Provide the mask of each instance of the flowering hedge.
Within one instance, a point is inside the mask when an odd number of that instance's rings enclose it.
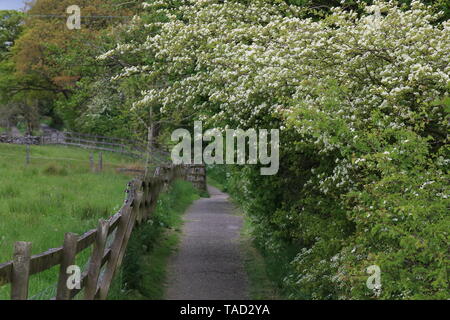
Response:
[[[126,40],[101,56],[100,60],[121,59],[126,66],[111,81],[122,83],[137,79],[147,87],[133,97],[132,112],[143,112],[151,108],[166,116],[193,115],[213,126],[251,128],[282,128],[280,172],[277,177],[261,177],[255,167],[236,168],[229,179],[229,185],[255,222],[255,238],[272,255],[282,254],[284,247],[294,248],[289,266],[285,268],[283,284],[292,298],[376,298],[393,299],[432,298],[449,299],[449,278],[448,150],[450,67],[450,24],[419,1],[413,1],[408,8],[399,8],[394,2],[377,1],[372,5],[363,5],[364,13],[335,8],[323,19],[306,18],[300,7],[273,0],[239,1],[217,1],[213,0],[171,1],[161,0],[143,4],[150,14],[135,19],[127,31]],[[381,270],[381,290],[368,290],[366,268],[377,264]]]

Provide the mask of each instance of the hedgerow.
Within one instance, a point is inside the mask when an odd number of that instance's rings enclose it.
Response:
[[[280,128],[282,144],[279,175],[272,177],[262,177],[254,166],[233,169],[227,185],[254,220],[256,241],[268,252],[275,255],[285,252],[284,247],[297,248],[284,272],[283,283],[291,298],[334,299],[356,299],[375,298],[390,299],[449,298],[449,279],[448,150],[450,67],[450,22],[419,1],[412,1],[410,6],[400,8],[394,1],[376,1],[371,5],[360,4],[363,12],[334,8],[322,19],[306,17],[300,7],[280,1],[178,1],[175,6],[169,1],[159,0],[144,5],[154,18],[136,18],[127,32],[142,37],[125,41],[101,56],[98,60],[121,59],[126,66],[111,80],[120,84],[138,82],[147,88],[134,96],[131,112],[145,112],[151,108],[166,116],[193,115],[212,126],[250,128]],[[381,287],[374,291],[366,288],[367,266],[376,265],[381,268]]]

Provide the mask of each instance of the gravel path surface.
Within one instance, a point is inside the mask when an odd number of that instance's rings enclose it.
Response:
[[[208,190],[212,197],[199,199],[189,208],[184,217],[185,223],[183,227],[183,233],[178,251],[171,258],[168,271],[169,278],[166,298],[170,300],[229,300],[233,299],[240,300],[248,298],[247,281],[247,276],[244,269],[239,240],[242,223],[242,217],[235,214],[233,205],[228,201],[228,195],[209,185]]]

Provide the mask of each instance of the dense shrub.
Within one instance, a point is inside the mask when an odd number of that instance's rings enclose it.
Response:
[[[301,8],[276,1],[206,1],[184,1],[173,8],[166,0],[144,5],[153,12],[158,11],[166,18],[149,23],[137,18],[130,28],[130,33],[147,28],[147,36],[137,41],[126,41],[99,58],[105,60],[119,57],[130,64],[113,81],[138,77],[149,86],[135,100],[133,111],[157,109],[164,114],[196,115],[211,126],[250,128],[282,128],[280,170],[277,176],[261,177],[257,168],[252,166],[231,169],[227,185],[254,221],[256,240],[267,254],[289,256],[291,262],[283,271],[283,283],[291,298],[375,298],[390,299],[449,298],[449,287],[448,142],[448,121],[450,77],[450,23],[417,0],[407,8],[400,8],[393,2],[376,1],[373,5],[362,5],[363,13],[335,7],[325,19],[305,18]],[[366,268],[377,264],[381,269],[381,290],[373,291],[366,288]]]

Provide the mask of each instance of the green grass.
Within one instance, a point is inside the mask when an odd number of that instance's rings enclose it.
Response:
[[[109,217],[122,205],[125,195],[124,190],[131,177],[115,173],[114,168],[127,165],[129,160],[115,154],[103,153],[104,171],[101,173],[91,173],[89,166],[89,151],[80,149],[57,146],[31,146],[31,164],[25,166],[25,146],[0,144],[0,263],[12,260],[14,241],[32,241],[32,254],[40,253],[52,248],[62,246],[65,232],[83,233],[95,227],[99,219]],[[58,267],[30,278],[30,297],[53,285],[57,277]],[[9,299],[9,285],[0,287],[0,299]],[[87,258],[90,251],[86,251],[78,260],[81,265]]]
[[[181,231],[182,221],[182,215],[193,201],[199,198],[199,193],[190,183],[183,181],[177,181],[158,199],[158,205],[151,219],[134,230],[125,257],[124,262],[118,274],[113,282],[109,296],[109,300],[164,300],[167,266],[169,258],[177,248]]]
[[[212,186],[224,192],[226,192],[226,186],[222,183],[218,182],[218,181],[211,177],[208,177],[207,179],[207,183]]]
[[[268,267],[264,258],[254,245],[252,235],[252,226],[250,221],[244,214],[244,224],[241,233],[241,246],[244,256],[244,264],[249,280],[249,292],[251,300],[280,300],[280,293],[275,283],[272,281],[268,272]]]
[[[207,183],[212,186],[224,192],[228,192],[228,188],[226,180],[227,178],[227,174],[225,166],[221,165],[212,165],[207,167]]]

